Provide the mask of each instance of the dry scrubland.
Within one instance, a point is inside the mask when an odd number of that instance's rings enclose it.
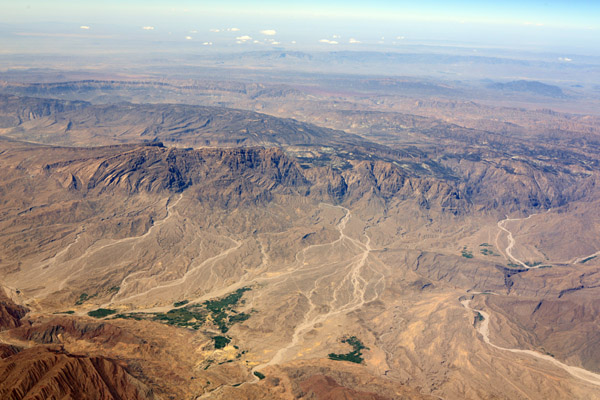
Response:
[[[210,88],[173,88],[188,97],[201,90],[246,111],[199,105],[101,105],[83,102],[19,97],[22,93],[0,96],[0,278],[4,293],[0,299],[0,398],[40,398],[63,394],[79,397],[98,389],[101,398],[350,398],[359,399],[600,398],[599,293],[600,287],[599,138],[594,117],[503,108],[441,99],[416,102],[390,96],[378,104],[357,95],[308,94],[299,89],[263,88],[261,94],[217,84]],[[127,93],[133,83],[112,82],[112,90]],[[95,82],[88,82],[87,100],[93,100]]]

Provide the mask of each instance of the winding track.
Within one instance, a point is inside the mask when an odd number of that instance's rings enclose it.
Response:
[[[492,343],[489,338],[489,314],[484,311],[471,308],[470,305],[471,299],[466,299],[461,301],[461,304],[468,310],[479,313],[484,318],[479,325],[477,330],[482,336],[485,343],[499,350],[529,355],[542,360],[547,361],[564,370],[574,377],[582,380],[597,386],[600,386],[600,375],[578,367],[570,366],[561,362],[550,356],[535,351],[512,348],[506,348],[498,346]]]
[[[505,252],[508,257],[523,267],[527,269],[533,269],[541,267],[539,266],[530,266],[521,260],[517,258],[512,254],[512,250],[516,242],[511,232],[505,227],[505,223],[511,221],[523,221],[528,219],[539,214],[535,213],[537,214],[532,214],[525,218],[507,218],[498,222],[497,226],[503,231],[507,233],[507,237],[509,242],[508,246],[505,248]],[[496,239],[496,244],[499,249],[499,247]]]
[[[482,336],[485,343],[499,350],[529,355],[549,362],[569,373],[570,375],[594,385],[600,386],[600,375],[578,367],[570,366],[561,362],[550,356],[531,350],[527,350],[512,348],[506,348],[498,346],[492,343],[489,338],[489,321],[490,317],[488,313],[482,310],[477,310],[470,307],[471,299],[465,299],[460,302],[466,309],[480,314],[483,318],[477,329]],[[503,231],[507,233],[508,245],[505,249],[505,254],[512,260],[527,269],[533,269],[541,267],[539,266],[530,266],[512,254],[512,250],[516,242],[511,232],[506,228],[505,223],[511,221],[524,221],[538,214],[532,214],[525,218],[518,219],[516,218],[507,218],[498,222],[498,227]],[[580,257],[567,262],[570,264],[575,264],[586,258],[586,257]],[[587,256],[588,257],[600,255],[600,252]],[[475,295],[480,293],[471,293]]]
[[[511,232],[506,228],[505,223],[512,221],[524,221],[540,213],[534,213],[525,218],[506,218],[498,222],[497,225],[500,230],[506,232],[508,241],[508,245],[503,252],[513,261],[527,269],[534,269],[539,268],[543,265],[534,266],[530,266],[521,260],[517,258],[512,254],[512,250],[515,246],[516,242]],[[545,265],[559,265],[578,264],[587,258],[600,256],[600,251],[595,252],[595,253],[580,257],[575,257],[568,261],[554,262],[546,262]],[[499,232],[496,238],[496,247],[499,248],[498,241]],[[546,212],[550,212],[550,208],[549,210]]]

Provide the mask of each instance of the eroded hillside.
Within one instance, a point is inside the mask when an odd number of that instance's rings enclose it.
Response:
[[[0,277],[7,298],[0,299],[2,362],[0,391],[8,396],[79,396],[91,387],[102,387],[107,398],[493,398],[600,398],[597,309],[594,302],[599,293],[598,163],[594,146],[567,145],[566,135],[553,142],[449,125],[417,130],[412,143],[400,131],[360,136],[285,119],[236,110],[174,105],[98,105],[5,96],[0,145]]]

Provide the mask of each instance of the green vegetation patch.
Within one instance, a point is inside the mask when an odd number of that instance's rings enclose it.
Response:
[[[244,292],[252,290],[248,287],[244,287],[239,289],[223,298],[215,300],[208,300],[203,303],[207,309],[213,313],[218,313],[230,309],[237,304],[242,297]]]
[[[481,248],[480,251],[481,254],[488,256],[495,256],[497,255],[494,251],[489,248]]]
[[[56,312],[53,314],[73,314],[76,312],[72,310],[66,310],[68,311]]]
[[[236,319],[236,316],[229,316],[236,311],[232,309],[240,300],[245,292],[252,289],[245,287],[236,290],[236,291],[220,299],[205,301],[203,304],[211,314],[212,320],[222,333],[226,333],[231,325],[236,322],[240,322],[245,320],[250,317],[241,317],[245,319]]]
[[[79,298],[75,303],[75,305],[81,305],[85,302],[97,296],[97,294],[91,295],[86,294],[88,293],[82,293]]]
[[[480,312],[477,312],[475,318],[475,322],[480,322],[484,321],[485,318],[483,316]]]
[[[250,315],[245,313],[237,313],[239,314],[231,315],[228,318],[228,319],[231,324],[233,324],[237,322],[241,322],[245,321],[250,318]]]
[[[148,320],[160,322],[165,324],[193,329],[197,330],[202,326],[205,321],[207,313],[202,306],[189,306],[191,307],[173,309],[165,313],[137,313],[117,314],[114,318],[141,320]]]
[[[200,306],[190,306],[188,307],[173,309],[165,313],[157,313],[153,314],[152,320],[162,322],[171,325],[190,328],[197,330],[202,326],[206,319],[206,311]]]
[[[227,314],[224,312],[221,312],[217,313],[213,313],[212,318],[213,318],[213,322],[217,325],[219,329],[222,333],[226,333],[229,329],[229,327],[227,324],[226,317],[227,319]]]
[[[359,364],[363,362],[362,353],[362,349],[368,349],[359,339],[354,336],[349,336],[351,337],[346,337],[341,340],[342,343],[346,343],[352,346],[354,348],[351,352],[344,354],[330,353],[328,356],[330,359],[340,361],[347,361]]]
[[[225,336],[215,336],[213,337],[214,343],[214,345],[216,349],[221,349],[227,346],[231,341],[231,339]]]
[[[590,261],[598,257],[596,256],[592,256],[588,257],[582,260],[580,263],[582,263],[582,264]]]
[[[217,326],[221,333],[226,333],[233,324],[245,321],[250,318],[249,314],[236,312],[234,308],[238,303],[243,303],[242,297],[245,292],[252,289],[244,287],[220,299],[206,301],[202,304],[188,304],[189,300],[184,300],[174,303],[174,308],[165,313],[138,313],[118,314],[113,318],[119,318],[141,320],[152,320],[170,325],[188,328],[196,330],[202,326],[210,315],[213,323]]]
[[[99,308],[99,309],[88,312],[87,314],[92,317],[97,318],[103,318],[110,315],[114,314],[118,311],[111,309]]]
[[[461,255],[466,258],[473,258],[473,255],[471,251],[467,250],[466,246],[462,248]]]
[[[256,371],[254,371],[253,374],[261,380],[265,379],[266,376],[260,372]]]
[[[535,261],[537,262],[526,261],[525,264],[530,267],[536,267],[542,264],[542,262],[539,262]]]
[[[139,321],[141,320],[150,319],[147,317],[151,314],[141,313],[129,313],[127,314],[118,314],[113,317],[113,319],[131,319]]]

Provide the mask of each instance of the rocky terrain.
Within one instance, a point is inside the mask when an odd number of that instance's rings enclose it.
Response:
[[[19,139],[33,140],[41,143],[86,146],[110,143],[121,143],[158,140],[188,146],[245,146],[260,145],[273,146],[297,144],[337,144],[360,141],[360,137],[303,123],[290,119],[286,120],[246,111],[213,107],[177,105],[150,105],[128,104],[94,105],[83,102],[56,102],[32,98],[17,98],[8,95],[1,98],[3,115],[0,121],[5,128],[2,132],[4,136]],[[20,104],[21,108],[15,110],[15,104]]]
[[[600,288],[598,133],[595,118],[556,112],[519,110],[442,100],[415,103],[392,96],[377,105],[357,95],[333,98],[287,87],[218,84],[184,88],[148,83],[91,82],[21,86],[22,93],[0,95],[0,356],[0,393],[7,398],[204,398],[359,399],[600,398],[600,365],[597,298]],[[85,102],[63,95],[92,86],[83,100],[98,96],[98,91],[150,93],[162,86],[164,104],[137,104],[131,96],[120,103]],[[165,104],[176,90],[219,94],[237,110],[208,104]],[[63,100],[26,97],[55,90]]]

